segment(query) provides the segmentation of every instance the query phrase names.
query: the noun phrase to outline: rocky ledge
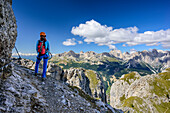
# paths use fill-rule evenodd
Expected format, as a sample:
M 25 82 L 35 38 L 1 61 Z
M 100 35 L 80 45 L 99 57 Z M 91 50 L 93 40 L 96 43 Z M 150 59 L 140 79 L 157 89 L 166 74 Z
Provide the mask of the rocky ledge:
M 56 78 L 56 80 L 62 81 L 70 85 L 71 86 L 75 86 L 82 90 L 87 94 L 97 99 L 99 99 L 106 103 L 106 92 L 104 88 L 104 85 L 101 79 L 97 73 L 95 71 L 91 70 L 86 70 L 82 68 L 72 68 L 63 70 L 61 67 L 53 63 L 48 63 L 47 74 L 47 76 L 52 76 L 50 77 Z M 30 69 L 34 70 L 35 66 L 35 62 L 32 62 L 34 61 L 28 59 L 24 59 L 18 60 L 17 58 L 13 58 L 12 60 L 14 63 Z M 40 66 L 40 72 L 38 73 L 42 73 L 42 63 L 41 61 L 39 68 Z

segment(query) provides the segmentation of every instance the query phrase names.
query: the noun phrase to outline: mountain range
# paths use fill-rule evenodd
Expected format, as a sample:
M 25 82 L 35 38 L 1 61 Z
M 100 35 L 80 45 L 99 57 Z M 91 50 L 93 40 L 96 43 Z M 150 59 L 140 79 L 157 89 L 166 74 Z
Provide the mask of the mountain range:
M 140 51 L 132 53 L 131 54 L 127 52 L 125 53 L 123 53 L 119 50 L 111 50 L 110 52 L 96 53 L 92 51 L 85 52 L 85 53 L 81 51 L 80 53 L 76 53 L 73 51 L 66 52 L 59 54 L 57 54 L 49 61 L 55 63 L 61 66 L 65 69 L 67 69 L 71 67 L 82 67 L 86 69 L 91 69 L 96 71 L 101 75 L 109 79 L 113 77 L 113 75 L 117 78 L 119 78 L 121 75 L 126 74 L 132 71 L 136 71 L 139 72 L 140 75 L 152 74 L 153 73 L 158 73 L 167 68 L 170 67 L 170 51 L 165 51 L 153 49 L 152 51 L 148 51 L 144 50 L 145 51 Z
M 169 113 L 170 111 L 170 52 L 153 49 L 152 51 L 147 51 L 135 52 L 130 54 L 126 52 L 122 54 L 120 50 L 113 50 L 109 52 L 100 53 L 96 53 L 92 51 L 76 53 L 73 51 L 65 52 L 60 54 L 56 54 L 48 63 L 47 76 L 45 81 L 41 81 L 41 77 L 43 65 L 42 61 L 39 66 L 39 72 L 36 77 L 34 72 L 35 62 L 28 59 L 22 59 L 12 58 L 12 49 L 14 48 L 17 36 L 17 26 L 15 16 L 12 9 L 12 0 L 1 0 L 0 5 L 0 54 L 0 112 L 5 113 L 43 113 L 56 113 L 60 112 L 75 113 L 79 112 L 84 113 L 117 113 L 130 112 L 134 113 L 138 112 L 155 113 Z

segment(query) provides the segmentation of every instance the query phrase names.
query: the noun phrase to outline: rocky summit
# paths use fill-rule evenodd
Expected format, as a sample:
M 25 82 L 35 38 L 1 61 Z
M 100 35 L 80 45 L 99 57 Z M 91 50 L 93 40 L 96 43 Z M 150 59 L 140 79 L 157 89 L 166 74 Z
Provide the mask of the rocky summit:
M 110 94 L 110 103 L 113 107 L 121 109 L 126 112 L 135 113 L 142 112 L 149 113 L 147 112 L 156 113 L 169 113 L 170 111 L 170 96 L 169 98 L 170 92 L 170 70 L 169 68 L 162 72 L 163 73 L 148 75 L 144 76 L 140 76 L 139 73 L 135 72 L 123 75 L 121 78 L 114 83 L 112 84 Z

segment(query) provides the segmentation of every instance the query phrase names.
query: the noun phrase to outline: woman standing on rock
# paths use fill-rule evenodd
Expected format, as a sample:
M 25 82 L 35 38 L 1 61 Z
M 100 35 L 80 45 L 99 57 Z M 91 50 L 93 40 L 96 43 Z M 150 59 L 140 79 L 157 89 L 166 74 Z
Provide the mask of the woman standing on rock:
M 50 48 L 49 47 L 49 43 L 46 38 L 46 34 L 43 32 L 41 32 L 40 35 L 40 40 L 37 41 L 36 48 L 37 53 L 38 53 L 36 61 L 35 70 L 35 76 L 37 76 L 38 72 L 38 70 L 39 64 L 42 58 L 43 58 L 43 70 L 42 77 L 42 81 L 44 81 L 46 77 L 46 73 L 48 60 Z

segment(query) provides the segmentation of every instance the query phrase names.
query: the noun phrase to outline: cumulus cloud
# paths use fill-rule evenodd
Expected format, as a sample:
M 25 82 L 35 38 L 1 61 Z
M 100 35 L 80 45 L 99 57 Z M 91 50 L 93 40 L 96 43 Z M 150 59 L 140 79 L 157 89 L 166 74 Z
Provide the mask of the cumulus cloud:
M 73 38 L 71 39 L 65 39 L 67 40 L 63 42 L 63 45 L 67 46 L 76 45 L 76 44 L 75 40 L 77 39 Z
M 157 31 L 147 31 L 143 33 L 138 33 L 138 29 L 136 26 L 132 27 L 125 28 L 113 29 L 113 27 L 109 27 L 106 25 L 102 25 L 94 20 L 89 20 L 91 21 L 88 21 L 84 24 L 80 24 L 79 26 L 75 27 L 73 27 L 71 33 L 75 35 L 79 35 L 79 36 L 83 37 L 84 41 L 88 43 L 95 42 L 93 43 L 100 45 L 98 46 L 104 45 L 108 46 L 110 49 L 114 48 L 114 44 L 120 43 L 124 43 L 128 45 L 128 46 L 132 46 L 141 44 L 145 44 L 148 46 L 152 46 L 156 45 L 156 46 L 161 44 L 163 48 L 170 48 L 169 44 L 168 44 L 170 41 L 170 29 Z
M 115 45 L 108 45 L 109 47 L 109 49 L 114 49 L 115 51 L 116 47 Z
M 80 44 L 84 43 L 82 41 L 78 41 L 79 45 Z

